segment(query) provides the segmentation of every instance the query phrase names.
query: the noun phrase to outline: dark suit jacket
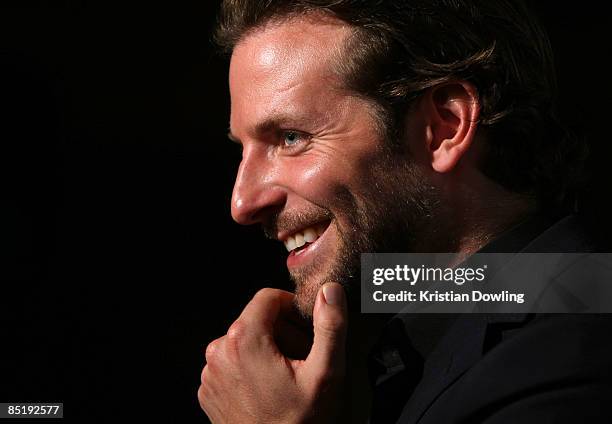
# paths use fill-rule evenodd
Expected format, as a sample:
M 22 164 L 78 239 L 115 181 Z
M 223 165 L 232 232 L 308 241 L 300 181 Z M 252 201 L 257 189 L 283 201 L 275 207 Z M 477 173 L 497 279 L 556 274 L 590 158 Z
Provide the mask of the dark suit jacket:
M 456 316 L 396 316 L 387 326 L 370 359 L 369 370 L 374 393 L 374 399 L 370 423 L 406 423 L 434 424 L 457 423 L 612 423 L 612 314 L 535 315 L 531 314 L 465 314 Z M 533 232 L 544 221 L 535 220 L 510 233 L 502 244 L 495 242 L 482 251 L 561 252 L 589 252 L 595 248 L 574 217 L 566 217 L 541 233 Z M 524 247 L 519 250 L 521 239 Z

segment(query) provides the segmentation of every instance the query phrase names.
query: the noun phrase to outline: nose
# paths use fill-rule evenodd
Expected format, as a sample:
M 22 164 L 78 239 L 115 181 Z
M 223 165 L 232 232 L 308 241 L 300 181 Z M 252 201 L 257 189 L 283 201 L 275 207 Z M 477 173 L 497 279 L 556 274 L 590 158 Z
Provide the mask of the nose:
M 249 152 L 245 151 L 237 175 L 232 195 L 231 206 L 232 217 L 238 224 L 249 225 L 261 222 L 269 215 L 281 209 L 286 200 L 286 191 L 276 183 L 277 172 L 274 166 L 265 155 L 259 155 L 254 151 Z

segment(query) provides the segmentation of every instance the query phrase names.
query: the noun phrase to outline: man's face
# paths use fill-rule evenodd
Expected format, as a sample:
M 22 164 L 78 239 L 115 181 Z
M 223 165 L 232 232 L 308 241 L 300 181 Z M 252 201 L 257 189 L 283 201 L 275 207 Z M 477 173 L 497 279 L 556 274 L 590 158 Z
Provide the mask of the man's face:
M 332 19 L 297 18 L 271 25 L 246 36 L 234 49 L 230 67 L 231 116 L 230 123 L 231 136 L 242 143 L 243 155 L 232 196 L 232 217 L 241 224 L 261 223 L 269 236 L 284 242 L 289 251 L 287 265 L 296 286 L 296 304 L 304 315 L 311 315 L 318 287 L 326 282 L 335 281 L 347 286 L 356 284 L 361 252 L 400 250 L 406 251 L 418 225 L 427 212 L 426 202 L 419 188 L 419 173 L 404 154 L 393 153 L 380 132 L 370 103 L 342 88 L 342 80 L 334 72 L 339 50 L 350 31 L 349 27 Z

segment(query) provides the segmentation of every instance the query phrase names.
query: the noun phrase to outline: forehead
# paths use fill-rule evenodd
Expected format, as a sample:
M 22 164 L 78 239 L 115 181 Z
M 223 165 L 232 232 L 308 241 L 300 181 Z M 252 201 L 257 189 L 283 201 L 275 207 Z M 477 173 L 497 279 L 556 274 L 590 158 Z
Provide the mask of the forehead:
M 337 18 L 318 13 L 288 17 L 272 20 L 253 30 L 237 43 L 233 53 L 234 57 L 244 57 L 252 61 L 252 65 L 263 71 L 282 60 L 287 58 L 287 54 L 292 53 L 304 59 L 313 58 L 315 54 L 320 59 L 326 59 L 334 49 L 341 46 L 344 39 L 351 31 L 350 26 Z
M 230 92 L 232 100 L 232 120 L 237 119 L 236 112 L 249 110 L 250 118 L 257 119 L 255 115 L 263 115 L 279 108 L 288 113 L 295 105 L 297 100 L 312 103 L 314 99 L 308 99 L 323 90 L 339 86 L 334 64 L 347 36 L 351 33 L 350 26 L 334 18 L 314 15 L 289 18 L 269 23 L 249 34 L 237 44 L 232 55 L 230 66 Z

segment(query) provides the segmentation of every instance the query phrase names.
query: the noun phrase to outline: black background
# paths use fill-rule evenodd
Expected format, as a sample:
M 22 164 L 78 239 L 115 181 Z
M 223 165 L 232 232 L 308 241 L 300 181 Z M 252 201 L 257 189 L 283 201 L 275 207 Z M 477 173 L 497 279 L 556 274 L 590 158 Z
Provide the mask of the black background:
M 264 239 L 259 228 L 242 228 L 230 221 L 229 204 L 233 179 L 239 160 L 239 149 L 226 140 L 229 106 L 226 77 L 227 61 L 216 55 L 209 38 L 218 2 L 199 1 L 152 4 L 63 1 L 0 8 L 0 251 L 0 401 L 64 401 L 65 415 L 81 422 L 114 421 L 123 418 L 160 419 L 164 422 L 206 422 L 196 398 L 205 345 L 224 332 L 258 288 L 265 286 L 287 287 L 282 245 Z M 609 23 L 602 7 L 582 1 L 580 9 L 545 0 L 536 7 L 551 36 L 559 67 L 561 114 L 571 127 L 588 135 L 593 153 L 588 166 L 592 177 L 581 199 L 582 211 L 604 236 L 609 234 L 609 175 L 610 81 L 606 64 L 609 54 Z

